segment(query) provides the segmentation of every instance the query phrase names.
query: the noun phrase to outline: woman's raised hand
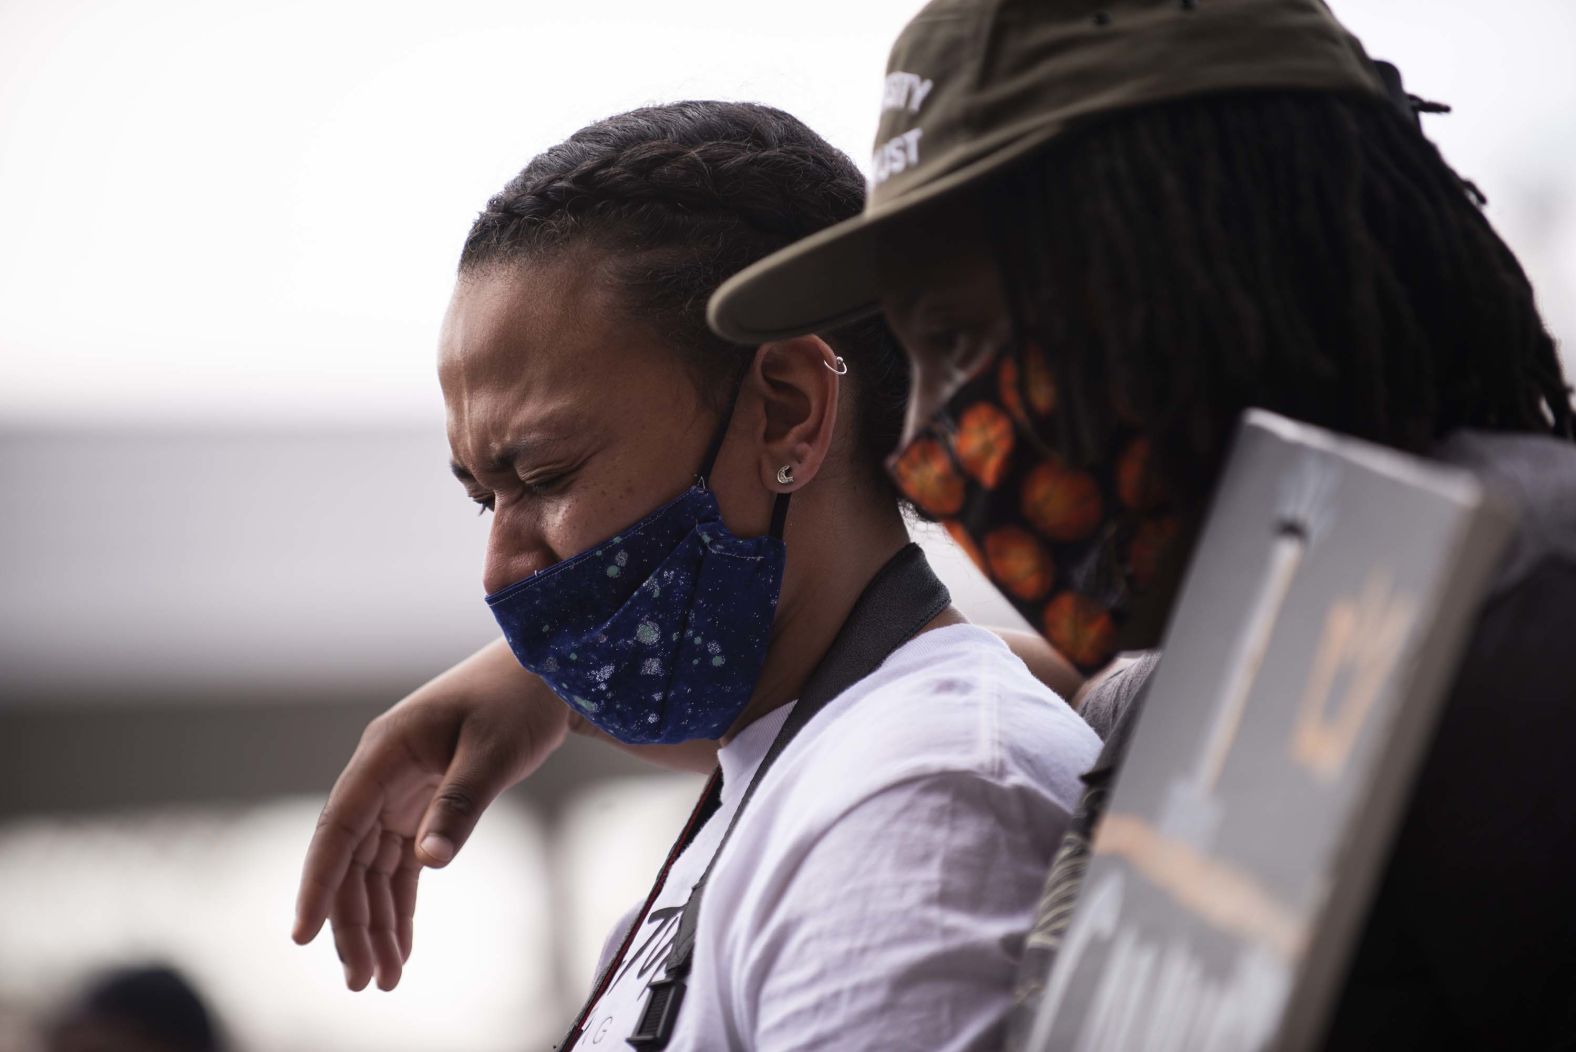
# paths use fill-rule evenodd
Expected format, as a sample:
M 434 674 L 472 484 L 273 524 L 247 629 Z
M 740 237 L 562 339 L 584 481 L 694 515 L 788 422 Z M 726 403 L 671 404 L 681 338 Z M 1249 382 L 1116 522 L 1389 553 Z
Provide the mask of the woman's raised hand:
M 299 888 L 292 938 L 301 945 L 311 941 L 329 919 L 350 990 L 362 990 L 374 978 L 384 991 L 396 986 L 411 951 L 417 883 L 422 866 L 446 866 L 463 846 L 482 813 L 500 793 L 536 770 L 566 738 L 570 712 L 539 679 L 522 669 L 500 639 L 416 690 L 370 723 L 331 792 L 309 845 Z

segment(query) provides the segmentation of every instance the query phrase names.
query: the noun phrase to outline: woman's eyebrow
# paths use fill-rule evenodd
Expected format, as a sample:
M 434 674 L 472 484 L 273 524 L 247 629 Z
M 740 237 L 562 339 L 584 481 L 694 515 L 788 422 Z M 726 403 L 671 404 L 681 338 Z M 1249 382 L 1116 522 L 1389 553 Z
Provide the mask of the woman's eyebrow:
M 503 448 L 481 467 L 481 474 L 498 474 L 510 471 L 518 457 L 527 450 L 527 442 L 516 442 Z M 477 478 L 474 473 L 456 459 L 450 459 L 450 471 L 462 482 L 476 482 Z M 529 445 L 538 445 L 534 442 Z
M 539 456 L 558 447 L 568 440 L 569 435 L 553 432 L 545 432 L 510 443 L 502 448 L 482 467 L 482 474 L 511 472 L 520 458 L 528 453 Z M 471 471 L 456 459 L 450 459 L 450 469 L 456 478 L 463 482 L 474 482 L 478 479 Z

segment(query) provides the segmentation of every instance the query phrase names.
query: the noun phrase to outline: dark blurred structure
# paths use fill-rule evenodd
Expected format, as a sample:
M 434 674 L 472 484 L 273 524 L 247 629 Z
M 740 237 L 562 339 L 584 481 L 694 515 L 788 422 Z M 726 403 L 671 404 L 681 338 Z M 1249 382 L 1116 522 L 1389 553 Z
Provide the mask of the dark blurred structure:
M 99 976 L 46 1027 L 44 1052 L 224 1052 L 229 1047 L 201 996 L 181 974 L 169 966 L 152 964 L 118 969 Z
M 486 520 L 478 520 L 447 470 L 447 446 L 441 431 L 419 428 L 142 428 L 0 430 L 0 768 L 0 817 L 219 800 L 250 801 L 287 794 L 326 792 L 368 720 L 426 678 L 491 638 L 496 629 L 480 598 L 479 571 Z M 566 772 L 571 778 L 636 769 L 609 750 L 596 750 Z M 547 802 L 567 789 L 550 776 L 531 788 Z M 61 498 L 92 479 L 92 498 Z

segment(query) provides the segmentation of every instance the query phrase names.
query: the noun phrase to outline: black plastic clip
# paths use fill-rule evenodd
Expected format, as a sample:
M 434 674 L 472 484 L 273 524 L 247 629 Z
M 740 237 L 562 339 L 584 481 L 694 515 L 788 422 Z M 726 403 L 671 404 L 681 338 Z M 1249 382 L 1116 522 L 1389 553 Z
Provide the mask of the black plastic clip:
M 685 983 L 682 977 L 669 975 L 648 984 L 649 997 L 634 1031 L 627 1039 L 628 1045 L 641 1050 L 664 1050 L 670 1040 L 685 991 Z

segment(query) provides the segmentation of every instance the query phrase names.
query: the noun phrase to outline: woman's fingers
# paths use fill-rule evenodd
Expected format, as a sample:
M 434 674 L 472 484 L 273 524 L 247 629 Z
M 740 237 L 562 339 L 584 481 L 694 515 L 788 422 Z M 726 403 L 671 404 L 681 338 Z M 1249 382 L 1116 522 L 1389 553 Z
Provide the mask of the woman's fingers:
M 374 959 L 378 986 L 383 990 L 392 990 L 400 980 L 404 958 L 397 939 L 397 912 L 392 887 L 392 879 L 400 863 L 405 838 L 384 830 L 377 851 L 366 872 L 366 885 L 369 910 L 369 939 Z
M 383 790 L 364 747 L 359 748 L 336 783 L 319 818 L 306 854 L 297 900 L 292 937 L 298 944 L 305 944 L 314 939 L 333 906 L 356 850 L 377 821 L 383 801 Z
M 381 829 L 374 827 L 363 839 L 352 854 L 345 877 L 340 883 L 330 917 L 336 948 L 344 968 L 347 986 L 354 991 L 364 989 L 374 975 L 375 959 L 369 934 L 370 908 L 368 895 L 367 874 L 381 844 Z
M 400 862 L 391 879 L 391 886 L 396 920 L 395 933 L 402 960 L 408 960 L 413 947 L 413 917 L 416 904 L 418 881 L 422 867 L 420 860 L 415 857 L 413 840 L 405 839 L 402 843 Z

